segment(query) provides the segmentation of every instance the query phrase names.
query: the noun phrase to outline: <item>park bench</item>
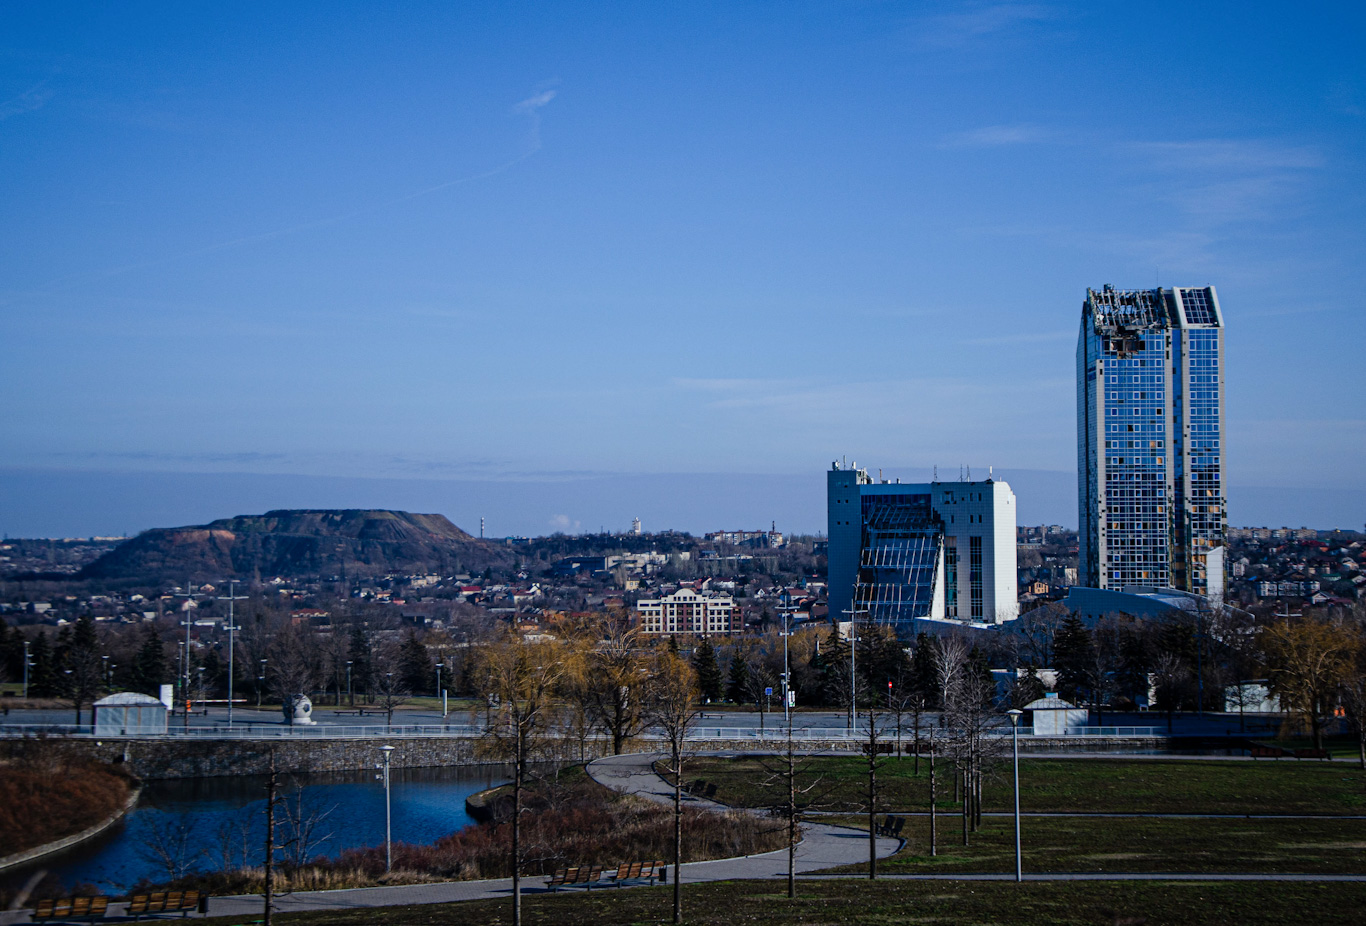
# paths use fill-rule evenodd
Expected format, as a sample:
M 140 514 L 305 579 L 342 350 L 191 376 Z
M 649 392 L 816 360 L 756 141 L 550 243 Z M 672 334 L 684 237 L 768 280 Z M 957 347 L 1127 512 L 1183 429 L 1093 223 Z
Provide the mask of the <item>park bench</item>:
M 1303 748 L 1294 750 L 1294 757 L 1298 759 L 1317 759 L 1328 760 L 1330 756 L 1328 751 L 1324 749 Z
M 96 920 L 104 918 L 107 912 L 109 900 L 108 896 L 78 896 L 70 898 L 41 900 L 36 903 L 34 911 L 29 915 L 32 922 L 58 921 L 67 922 L 75 920 Z
M 711 783 L 706 786 L 705 792 L 701 795 L 705 799 L 710 799 L 714 798 L 717 792 L 717 786 L 715 783 Z
M 1279 747 L 1257 746 L 1255 745 L 1250 748 L 1250 754 L 1252 758 L 1274 758 L 1278 759 L 1285 755 L 1285 751 Z
M 136 894 L 131 897 L 126 913 L 137 921 L 143 916 L 157 916 L 170 915 L 178 913 L 183 917 L 194 911 L 206 912 L 207 908 L 208 895 L 195 890 L 187 891 L 159 892 L 148 894 Z
M 551 878 L 547 880 L 547 886 L 555 892 L 560 887 L 584 886 L 586 890 L 591 890 L 592 885 L 600 881 L 603 870 L 601 866 L 580 866 L 556 870 Z
M 883 822 L 876 827 L 876 835 L 894 838 L 899 838 L 901 832 L 904 827 L 905 819 L 899 816 L 887 815 Z
M 638 861 L 619 865 L 611 882 L 619 887 L 627 883 L 638 883 L 646 881 L 652 885 L 657 877 L 658 870 L 664 866 L 664 862 L 656 860 L 654 861 Z

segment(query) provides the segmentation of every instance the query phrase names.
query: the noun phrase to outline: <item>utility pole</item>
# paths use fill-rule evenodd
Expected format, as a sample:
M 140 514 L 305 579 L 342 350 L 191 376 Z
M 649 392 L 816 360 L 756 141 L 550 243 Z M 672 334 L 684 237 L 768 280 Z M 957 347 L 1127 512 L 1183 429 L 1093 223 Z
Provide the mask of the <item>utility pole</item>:
M 182 597 L 186 599 L 185 608 L 182 612 L 184 618 L 182 622 L 185 628 L 184 655 L 182 670 L 182 696 L 184 708 L 184 727 L 188 731 L 189 723 L 190 697 L 190 652 L 192 623 L 189 613 L 195 606 L 193 602 L 195 595 L 193 588 L 192 581 L 187 579 L 186 591 L 182 593 L 175 593 L 175 597 Z
M 219 600 L 227 600 L 229 604 L 228 631 L 229 639 L 228 655 L 229 659 L 227 711 L 227 723 L 230 728 L 233 723 L 234 658 L 235 648 L 234 644 L 236 627 L 234 617 L 234 600 L 245 600 L 248 596 L 235 596 L 235 580 L 230 580 L 229 596 L 221 596 Z

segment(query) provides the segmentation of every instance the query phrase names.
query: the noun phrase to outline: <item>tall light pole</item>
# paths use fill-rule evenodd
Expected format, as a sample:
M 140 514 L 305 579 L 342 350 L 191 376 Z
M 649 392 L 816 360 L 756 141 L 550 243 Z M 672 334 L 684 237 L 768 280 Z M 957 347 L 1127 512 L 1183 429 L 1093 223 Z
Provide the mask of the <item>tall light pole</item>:
M 851 628 L 850 632 L 851 692 L 850 731 L 856 730 L 857 715 L 856 698 L 857 683 L 856 668 L 856 645 L 858 641 L 856 615 L 860 613 L 869 613 L 864 609 L 854 609 L 852 603 L 850 608 L 843 612 L 849 615 Z
M 349 659 L 346 663 L 347 677 L 348 701 L 350 707 L 354 707 L 354 698 L 352 684 L 352 669 L 353 661 Z
M 263 658 L 259 660 L 260 664 L 260 673 L 257 678 L 258 682 L 257 689 L 257 702 L 258 712 L 261 708 L 262 702 L 262 691 L 265 682 L 267 659 Z
M 234 605 L 235 600 L 245 600 L 248 596 L 235 596 L 235 580 L 230 580 L 229 596 L 220 596 L 219 600 L 227 600 L 229 604 L 228 626 L 229 642 L 228 653 L 229 661 L 227 707 L 227 722 L 230 728 L 233 723 L 233 711 L 235 632 Z
M 392 871 L 391 828 L 391 802 L 390 779 L 390 766 L 391 754 L 395 747 L 388 745 L 380 747 L 383 754 L 382 774 L 378 777 L 382 779 L 385 791 L 386 832 L 385 836 L 386 858 L 386 873 Z
M 1018 738 L 1019 721 L 1023 712 L 1017 708 L 1008 711 L 1012 725 L 1013 758 L 1014 776 L 1014 810 L 1015 832 L 1016 882 L 1022 882 L 1021 820 L 1020 811 L 1019 761 Z
M 23 668 L 23 696 L 26 701 L 28 697 L 29 687 L 30 650 L 29 652 L 30 642 L 25 640 L 23 644 L 24 651 Z
M 440 698 L 441 696 L 441 671 L 443 667 L 443 663 L 438 661 L 435 665 L 436 682 L 435 697 Z
M 782 682 L 782 692 L 784 711 L 784 722 L 790 725 L 791 720 L 789 711 L 790 689 L 789 639 L 790 635 L 790 608 L 783 608 L 783 632 L 782 630 L 784 664 Z
M 108 655 L 102 655 L 101 657 L 103 668 L 103 673 L 107 691 L 111 689 L 111 680 Z

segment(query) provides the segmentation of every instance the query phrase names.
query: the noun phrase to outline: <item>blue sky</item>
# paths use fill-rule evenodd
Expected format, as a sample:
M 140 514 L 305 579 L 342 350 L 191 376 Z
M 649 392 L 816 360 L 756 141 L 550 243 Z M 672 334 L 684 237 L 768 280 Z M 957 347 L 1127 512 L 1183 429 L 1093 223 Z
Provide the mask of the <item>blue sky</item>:
M 1298 521 L 1360 527 L 1366 508 L 1366 421 L 1360 406 L 1366 69 L 1359 7 L 1222 4 L 691 4 L 313 5 L 243 6 L 10 4 L 0 10 L 0 323 L 5 333 L 0 433 L 0 529 L 13 534 L 96 533 L 237 514 L 237 503 L 396 505 L 444 510 L 465 526 L 483 507 L 500 534 L 622 526 L 632 503 L 587 487 L 627 476 L 663 526 L 703 529 L 728 515 L 821 529 L 821 471 L 840 455 L 916 480 L 967 465 L 1046 481 L 1075 470 L 1074 334 L 1086 286 L 1217 285 L 1228 325 L 1228 470 L 1234 523 L 1271 521 L 1276 487 L 1321 490 Z M 771 497 L 764 512 L 706 499 L 706 478 L 731 487 L 768 475 L 807 478 L 815 498 Z M 182 509 L 166 510 L 156 473 L 199 484 Z M 1036 519 L 1076 523 L 1068 492 L 1050 490 Z M 270 491 L 232 495 L 243 479 Z

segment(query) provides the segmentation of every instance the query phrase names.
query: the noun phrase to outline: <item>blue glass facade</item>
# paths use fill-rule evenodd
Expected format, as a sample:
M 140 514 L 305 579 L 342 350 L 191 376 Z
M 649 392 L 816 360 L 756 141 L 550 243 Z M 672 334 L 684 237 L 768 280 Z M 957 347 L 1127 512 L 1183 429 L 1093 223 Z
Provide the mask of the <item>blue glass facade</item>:
M 1222 442 L 1222 319 L 1213 288 L 1124 291 L 1107 288 L 1087 291 L 1077 352 L 1079 505 L 1083 583 L 1091 587 L 1160 586 L 1222 596 L 1222 569 L 1209 566 L 1209 556 L 1223 546 L 1225 524 L 1218 449 Z
M 941 551 L 942 525 L 933 508 L 930 494 L 885 494 L 862 496 L 862 550 L 854 595 L 856 611 L 865 612 L 859 619 L 879 623 L 891 623 L 930 616 L 934 598 L 935 582 Z

